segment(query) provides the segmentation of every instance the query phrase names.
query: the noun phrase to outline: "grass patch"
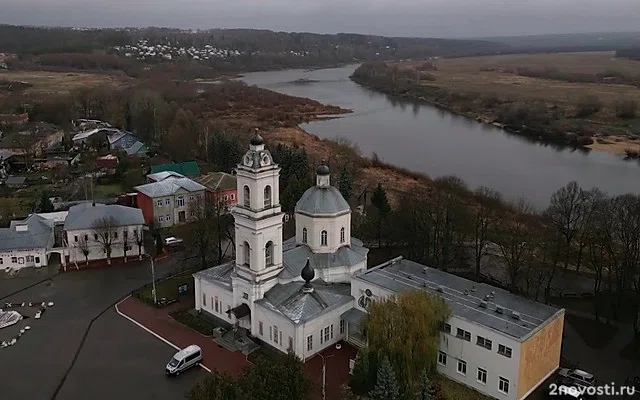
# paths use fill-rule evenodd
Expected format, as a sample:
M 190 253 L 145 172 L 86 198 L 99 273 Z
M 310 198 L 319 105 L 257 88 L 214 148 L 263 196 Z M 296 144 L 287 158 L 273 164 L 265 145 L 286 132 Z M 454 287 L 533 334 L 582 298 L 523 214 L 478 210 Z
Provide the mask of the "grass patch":
M 586 318 L 570 314 L 565 314 L 565 319 L 576 331 L 582 339 L 590 348 L 597 349 L 602 349 L 610 342 L 619 329 L 615 326 L 605 324 L 589 318 Z
M 179 286 L 186 284 L 189 286 L 189 291 L 193 289 L 193 277 L 190 275 L 183 275 L 170 278 L 156 283 L 156 296 L 158 300 L 164 297 L 168 299 L 174 299 L 178 297 L 178 290 Z M 138 296 L 142 301 L 152 299 L 152 285 L 147 285 L 138 292 Z
M 439 387 L 442 393 L 447 400 L 490 400 L 491 398 L 480 393 L 462 384 L 456 382 L 441 375 L 437 374 L 434 378 L 434 380 Z
M 170 315 L 177 321 L 190 328 L 195 330 L 204 335 L 211 336 L 213 329 L 217 327 L 222 325 L 215 322 L 215 321 L 200 314 L 195 314 L 194 310 L 181 310 L 170 313 Z
M 120 183 L 114 183 L 116 184 L 101 185 L 97 185 L 93 187 L 93 194 L 94 198 L 98 199 L 107 198 L 117 197 L 123 193 L 124 191 Z
M 248 356 L 248 360 L 251 362 L 255 362 L 257 359 L 262 358 L 274 360 L 282 356 L 282 354 L 271 348 L 267 346 L 261 346 L 260 348 L 252 352 Z

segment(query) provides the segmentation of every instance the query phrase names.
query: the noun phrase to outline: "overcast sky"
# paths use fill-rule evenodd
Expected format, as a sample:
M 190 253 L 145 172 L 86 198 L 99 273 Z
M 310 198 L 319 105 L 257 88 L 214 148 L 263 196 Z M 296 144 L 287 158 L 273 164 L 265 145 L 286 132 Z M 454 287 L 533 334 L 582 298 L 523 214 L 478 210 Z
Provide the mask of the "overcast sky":
M 223 0 L 0 0 L 0 23 L 15 24 L 96 27 L 162 26 L 184 28 L 260 28 L 283 31 L 300 31 L 326 33 L 346 32 L 365 33 L 395 36 L 458 37 L 543 34 L 550 33 L 640 31 L 640 0 Z

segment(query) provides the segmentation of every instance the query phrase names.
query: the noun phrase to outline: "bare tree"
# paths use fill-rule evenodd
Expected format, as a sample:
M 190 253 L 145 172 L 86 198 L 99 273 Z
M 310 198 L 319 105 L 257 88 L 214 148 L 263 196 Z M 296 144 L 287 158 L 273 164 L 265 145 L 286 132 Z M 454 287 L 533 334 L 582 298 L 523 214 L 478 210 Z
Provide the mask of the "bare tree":
M 233 224 L 232 216 L 228 214 L 228 204 L 222 200 L 222 197 L 216 193 L 214 195 L 196 199 L 190 203 L 191 232 L 190 232 L 193 249 L 200 259 L 201 267 L 205 268 L 212 262 L 222 263 L 226 252 L 225 242 L 232 239 L 235 234 L 235 230 Z
M 492 189 L 485 187 L 481 187 L 476 190 L 475 195 L 478 203 L 474 210 L 473 215 L 474 231 L 473 229 L 474 249 L 474 257 L 476 278 L 479 278 L 482 260 L 483 257 L 486 253 L 486 247 L 489 242 L 489 238 L 496 224 L 496 212 L 500 199 L 500 194 Z
M 546 210 L 546 214 L 563 237 L 564 241 L 564 267 L 567 268 L 570 260 L 572 244 L 578 235 L 580 226 L 581 226 L 584 214 L 584 210 L 585 196 L 584 192 L 576 182 L 573 181 L 561 188 L 552 195 L 548 209 Z
M 535 243 L 529 236 L 531 232 L 531 220 L 532 208 L 524 199 L 520 199 L 514 205 L 513 215 L 508 219 L 502 220 L 500 226 L 497 228 L 492 240 L 499 248 L 501 257 L 505 264 L 509 277 L 509 284 L 512 291 L 517 291 L 520 274 L 528 259 L 532 256 Z
M 128 262 L 127 261 L 127 253 L 129 245 L 129 243 L 128 230 L 126 226 L 124 230 L 123 229 L 122 243 L 124 259 L 124 263 Z
M 138 248 L 139 259 L 141 262 L 142 258 L 142 247 L 144 242 L 144 238 L 142 233 L 140 230 L 136 229 L 134 231 L 134 240 Z
M 107 259 L 107 264 L 111 266 L 111 255 L 113 247 L 117 234 L 118 222 L 115 217 L 103 217 L 96 220 L 93 225 L 93 230 L 97 237 L 97 241 L 101 244 L 102 248 L 106 255 Z
M 78 247 L 84 256 L 85 258 L 86 264 L 88 267 L 88 257 L 90 253 L 89 243 L 88 242 L 85 236 L 82 236 L 79 240 L 77 247 Z

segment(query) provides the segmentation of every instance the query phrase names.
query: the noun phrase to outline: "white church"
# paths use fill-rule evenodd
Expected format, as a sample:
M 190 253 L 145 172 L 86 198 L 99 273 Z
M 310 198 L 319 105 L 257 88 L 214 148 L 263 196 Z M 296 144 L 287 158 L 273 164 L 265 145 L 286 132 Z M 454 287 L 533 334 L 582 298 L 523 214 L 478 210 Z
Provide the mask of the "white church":
M 250 146 L 237 168 L 238 203 L 234 209 L 236 260 L 195 273 L 195 310 L 208 313 L 238 328 L 246 329 L 250 335 L 283 352 L 292 351 L 305 361 L 342 339 L 358 348 L 367 343 L 360 329 L 360 322 L 366 315 L 366 306 L 372 301 L 410 290 L 426 290 L 444 297 L 453 312 L 443 329 L 437 363 L 438 372 L 492 397 L 518 400 L 523 399 L 559 367 L 564 311 L 514 295 L 504 290 L 472 281 L 398 257 L 367 270 L 367 249 L 360 240 L 351 237 L 351 208 L 339 191 L 330 185 L 330 170 L 324 163 L 316 169 L 316 184 L 304 193 L 295 206 L 296 236 L 283 241 L 283 216 L 279 200 L 279 169 L 257 132 L 251 139 Z

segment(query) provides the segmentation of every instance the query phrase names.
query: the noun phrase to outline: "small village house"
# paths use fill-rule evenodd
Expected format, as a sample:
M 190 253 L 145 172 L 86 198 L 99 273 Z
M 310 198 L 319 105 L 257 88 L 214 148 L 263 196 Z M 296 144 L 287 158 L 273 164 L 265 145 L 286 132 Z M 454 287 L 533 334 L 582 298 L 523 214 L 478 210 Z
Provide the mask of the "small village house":
M 158 228 L 168 227 L 188 222 L 195 214 L 200 201 L 201 203 L 204 199 L 206 188 L 202 185 L 188 178 L 172 174 L 168 174 L 169 176 L 162 180 L 134 187 L 137 193 L 137 203 L 143 214 L 145 222 L 149 225 Z
M 112 170 L 116 168 L 119 162 L 118 157 L 114 155 L 109 154 L 109 155 L 102 156 L 96 158 L 96 166 L 103 169 Z
M 68 250 L 68 263 L 79 265 L 89 262 L 108 259 L 107 247 L 110 247 L 110 259 L 119 259 L 125 257 L 137 258 L 145 252 L 143 243 L 139 247 L 138 242 L 143 239 L 144 219 L 141 209 L 132 208 L 119 205 L 109 205 L 90 203 L 84 203 L 70 207 L 64 223 L 65 239 Z
M 215 204 L 225 204 L 229 209 L 237 204 L 237 185 L 235 176 L 222 172 L 214 172 L 203 175 L 195 180 L 206 187 L 207 194 L 207 198 Z
M 23 220 L 11 221 L 10 227 L 0 229 L 0 269 L 7 271 L 17 270 L 28 267 L 40 267 L 47 266 L 49 261 L 49 250 L 53 248 L 54 244 L 54 226 L 53 222 L 34 214 Z

